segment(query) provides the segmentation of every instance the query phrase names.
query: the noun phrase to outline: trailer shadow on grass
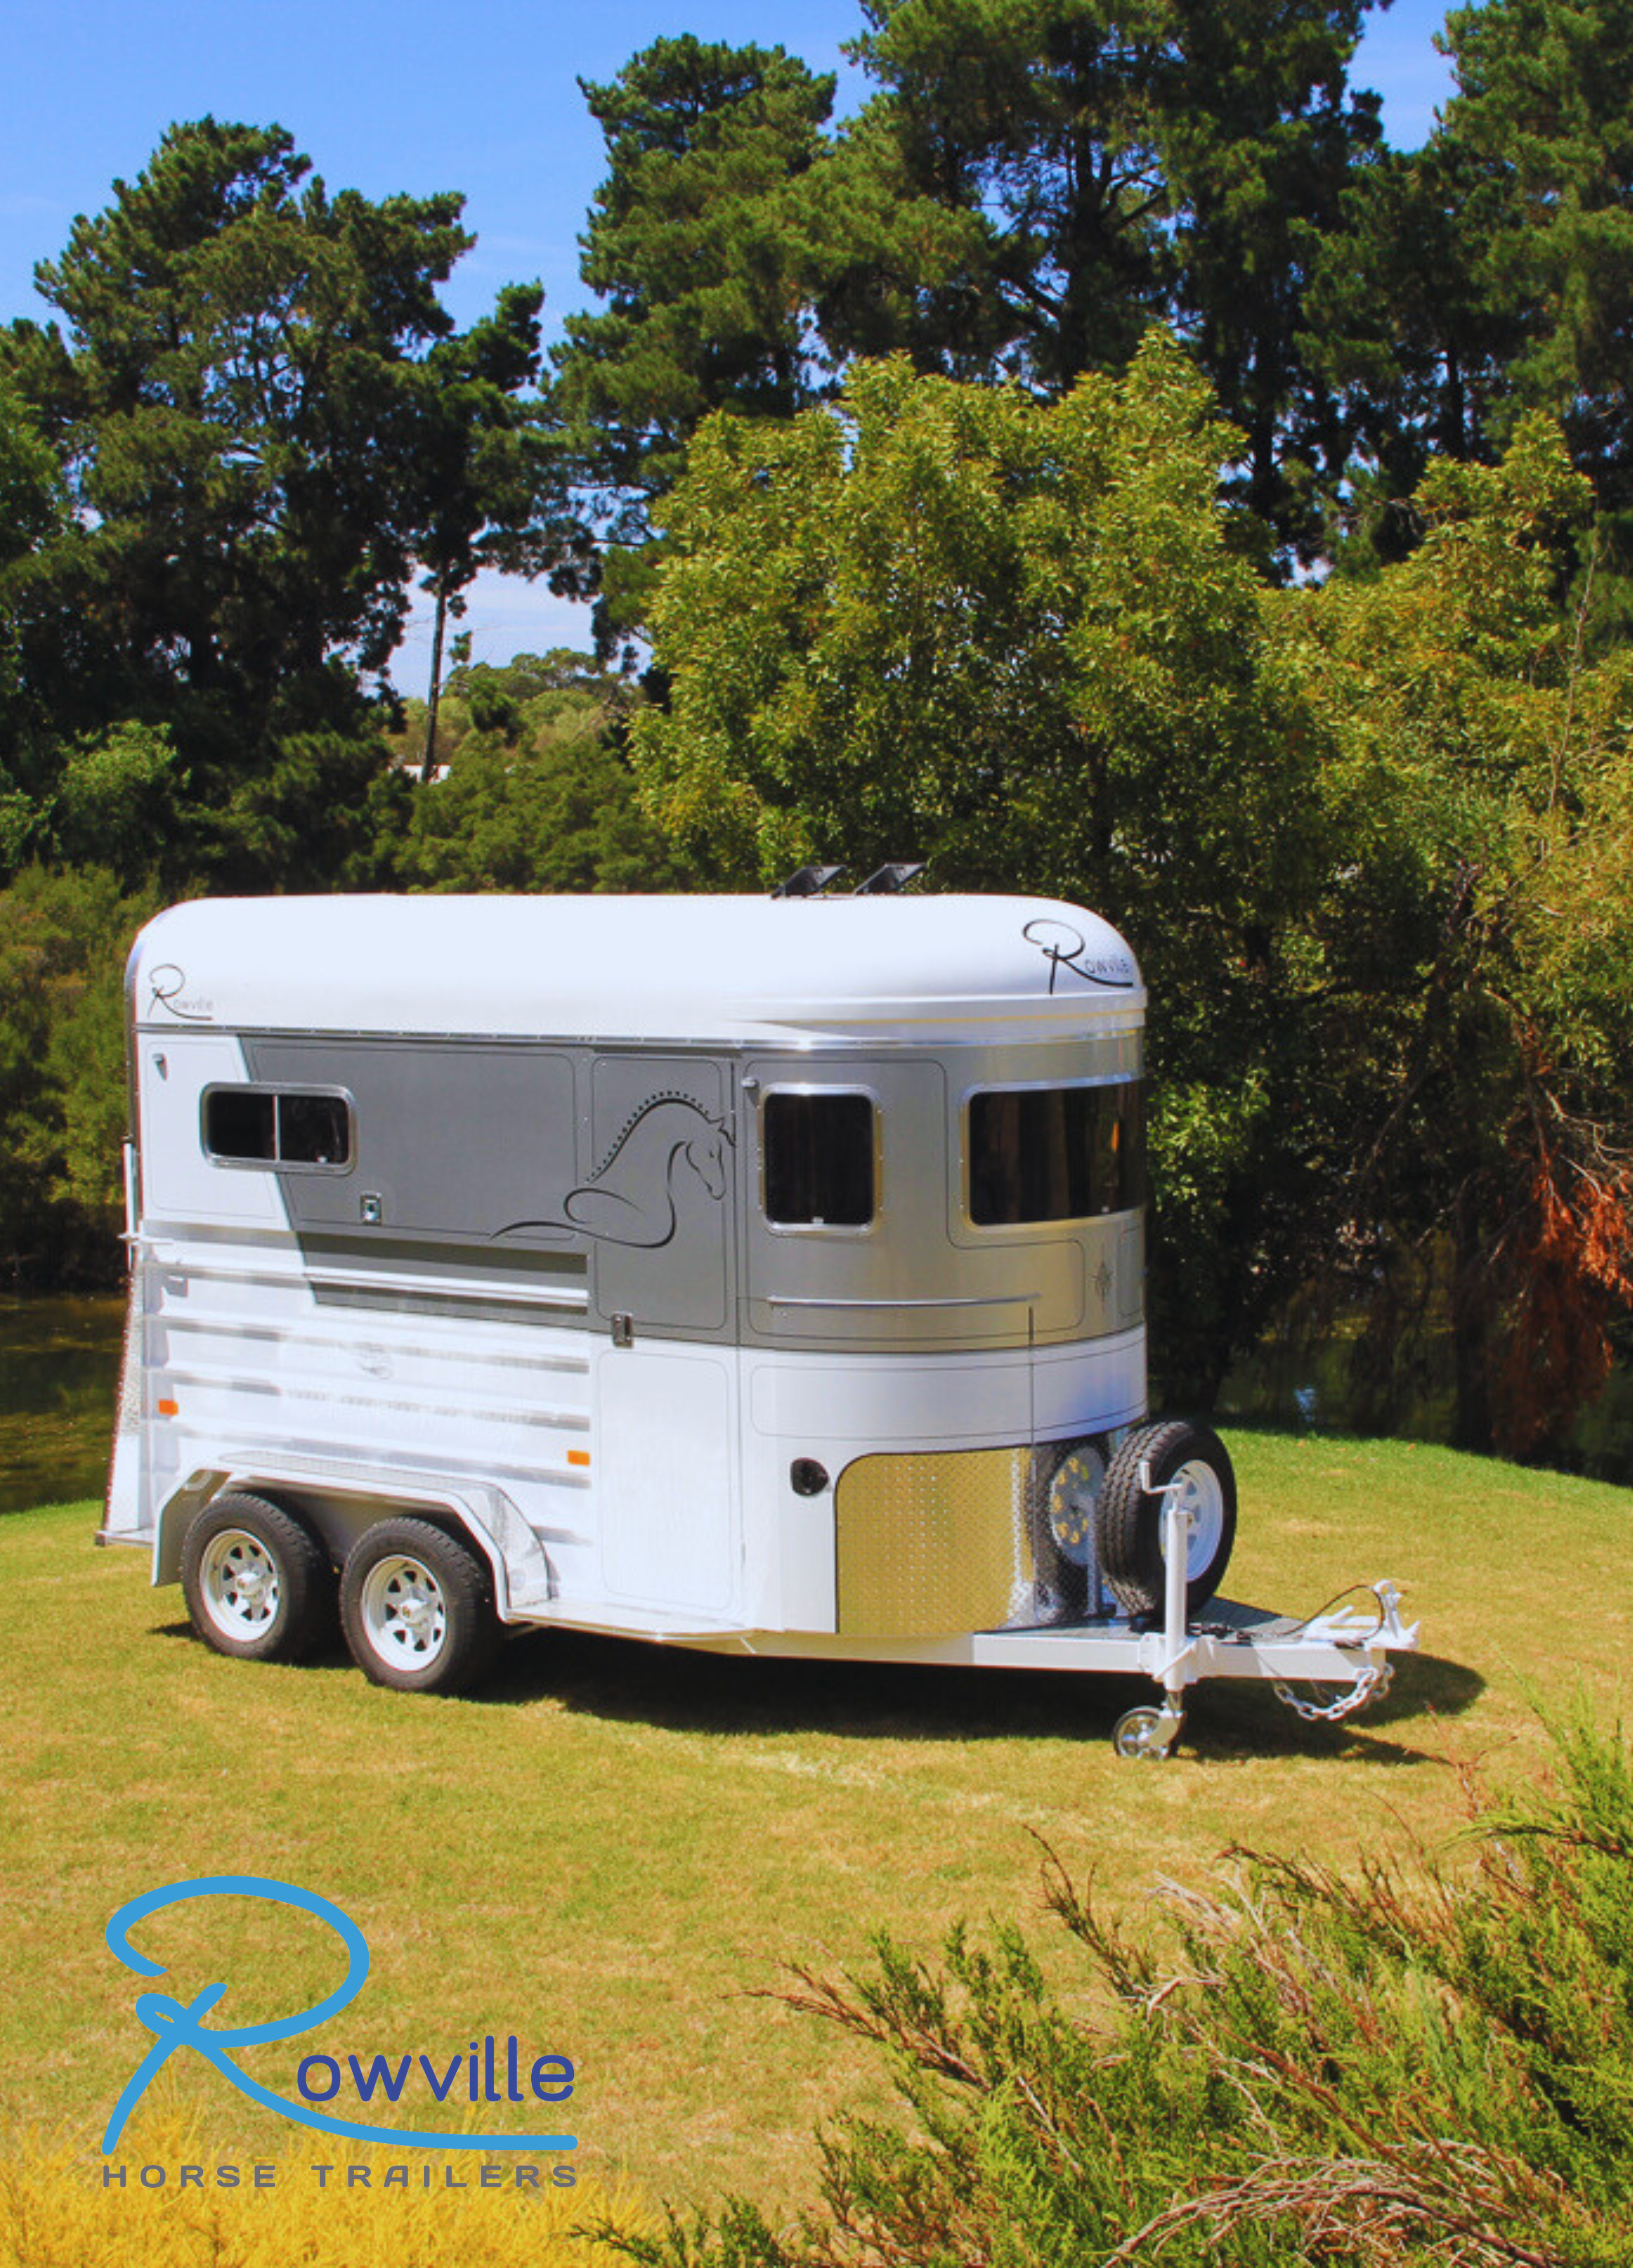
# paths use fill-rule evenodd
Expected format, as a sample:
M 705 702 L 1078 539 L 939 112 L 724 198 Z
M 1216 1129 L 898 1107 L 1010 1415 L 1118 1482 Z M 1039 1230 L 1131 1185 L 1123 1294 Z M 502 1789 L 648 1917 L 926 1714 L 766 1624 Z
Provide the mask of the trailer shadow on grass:
M 1144 1677 L 690 1653 L 581 1632 L 534 1632 L 513 1639 L 478 1699 L 504 1707 L 550 1700 L 575 1713 L 680 1733 L 771 1736 L 801 1734 L 853 1740 L 965 1743 L 1036 1740 L 1074 1742 L 1107 1737 L 1123 1711 L 1154 1700 L 1157 1688 Z M 1465 1665 L 1431 1656 L 1398 1657 L 1393 1688 L 1354 1719 L 1332 1724 L 1295 1717 L 1265 1685 L 1216 1680 L 1193 1690 L 1183 1741 L 1189 1752 L 1225 1762 L 1319 1744 L 1336 1749 L 1359 1741 L 1376 1761 L 1418 1762 L 1435 1753 L 1413 1739 L 1391 1738 L 1389 1729 L 1462 1715 L 1483 1692 L 1485 1681 Z
M 766 1737 L 806 1734 L 847 1740 L 959 1743 L 1025 1741 L 1078 1742 L 1107 1738 L 1123 1711 L 1154 1702 L 1158 1688 L 1143 1676 L 714 1654 L 583 1632 L 533 1629 L 509 1639 L 493 1672 L 467 1701 L 503 1710 L 551 1702 L 576 1715 L 678 1734 Z M 1392 1689 L 1353 1718 L 1332 1723 L 1298 1719 L 1265 1683 L 1215 1679 L 1192 1690 L 1181 1742 L 1183 1752 L 1221 1764 L 1302 1750 L 1363 1748 L 1371 1761 L 1411 1763 L 1438 1759 L 1435 1748 L 1390 1735 L 1390 1729 L 1460 1717 L 1485 1690 L 1485 1680 L 1465 1664 L 1422 1653 L 1396 1656 Z M 360 1675 L 337 1637 L 305 1665 L 313 1672 Z M 180 1619 L 154 1625 L 152 1635 L 200 1646 L 189 1621 Z

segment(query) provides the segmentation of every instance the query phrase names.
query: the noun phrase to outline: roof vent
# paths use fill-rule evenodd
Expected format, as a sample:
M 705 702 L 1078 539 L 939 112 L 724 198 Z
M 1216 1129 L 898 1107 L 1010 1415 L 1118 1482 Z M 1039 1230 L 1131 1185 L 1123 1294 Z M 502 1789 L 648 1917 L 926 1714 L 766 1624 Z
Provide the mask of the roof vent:
M 924 871 L 924 862 L 894 862 L 880 866 L 855 889 L 854 895 L 891 895 L 901 891 Z
M 803 866 L 770 893 L 775 899 L 821 896 L 846 870 L 842 865 L 811 865 Z

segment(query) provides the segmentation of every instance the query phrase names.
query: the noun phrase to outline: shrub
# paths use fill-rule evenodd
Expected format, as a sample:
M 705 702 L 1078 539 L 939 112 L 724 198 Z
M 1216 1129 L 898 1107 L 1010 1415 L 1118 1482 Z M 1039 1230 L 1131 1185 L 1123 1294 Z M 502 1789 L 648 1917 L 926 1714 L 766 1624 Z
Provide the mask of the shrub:
M 831 1982 L 800 1970 L 785 1999 L 878 2045 L 911 2116 L 901 2123 L 846 2119 L 823 2140 L 825 2213 L 782 2232 L 747 2201 L 622 2245 L 651 2268 L 884 2268 L 1206 2262 L 1274 2268 L 1297 2263 L 1573 2268 L 1627 2261 L 1633 2182 L 1633 1774 L 1625 1744 L 1580 1722 L 1556 1730 L 1556 1786 L 1506 1803 L 1478 1802 L 1467 1838 L 1439 1861 L 1369 1862 L 1352 1878 L 1303 1859 L 1239 1854 L 1235 1876 L 1205 1895 L 1170 1892 L 1162 1928 L 1138 1940 L 1104 1919 L 1050 1855 L 1047 1900 L 1085 1965 L 1091 2017 L 1069 2012 L 1016 1928 L 998 1926 L 982 1943 L 960 1929 L 931 1963 L 881 1938 L 871 1973 Z
M 120 1161 L 126 1116 L 123 975 L 132 938 L 159 902 L 151 890 L 124 895 L 115 875 L 103 868 L 49 872 L 37 865 L 26 868 L 0 895 L 0 1152 L 7 1162 L 0 1179 L 0 1274 L 19 1283 L 83 1285 L 116 1282 L 120 1270 Z

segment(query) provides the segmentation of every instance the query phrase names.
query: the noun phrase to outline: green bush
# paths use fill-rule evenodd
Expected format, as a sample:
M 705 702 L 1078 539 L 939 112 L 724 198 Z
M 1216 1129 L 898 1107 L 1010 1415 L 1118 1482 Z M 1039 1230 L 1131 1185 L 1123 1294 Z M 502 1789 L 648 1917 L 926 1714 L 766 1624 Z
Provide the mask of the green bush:
M 114 875 L 102 867 L 53 872 L 33 865 L 0 892 L 0 1152 L 7 1161 L 0 1180 L 0 1276 L 21 1284 L 82 1286 L 115 1282 L 120 1270 L 121 1148 L 127 1127 L 123 983 L 126 961 L 136 932 L 160 903 L 151 890 L 127 895 Z
M 1168 1896 L 1162 1928 L 1137 1940 L 1106 1920 L 1049 1855 L 1047 1898 L 1084 1963 L 1069 2009 L 1015 1927 L 997 1926 L 985 1943 L 959 1930 L 931 1963 L 880 1938 L 872 1972 L 834 1983 L 800 1970 L 787 1999 L 878 2045 L 910 2115 L 901 2124 L 847 2117 L 823 2141 L 825 2213 L 783 2232 L 743 2200 L 712 2220 L 673 2217 L 666 2235 L 623 2247 L 650 2268 L 890 2268 L 1152 2262 L 1287 2268 L 1287 2264 L 1522 2264 L 1562 2268 L 1626 2262 L 1633 2182 L 1633 1770 L 1622 1736 L 1600 1737 L 1584 1721 L 1555 1731 L 1558 1785 L 1506 1803 L 1477 1802 L 1468 1835 L 1438 1862 L 1371 1862 L 1351 1877 L 1295 1859 L 1242 1855 L 1228 1887 Z

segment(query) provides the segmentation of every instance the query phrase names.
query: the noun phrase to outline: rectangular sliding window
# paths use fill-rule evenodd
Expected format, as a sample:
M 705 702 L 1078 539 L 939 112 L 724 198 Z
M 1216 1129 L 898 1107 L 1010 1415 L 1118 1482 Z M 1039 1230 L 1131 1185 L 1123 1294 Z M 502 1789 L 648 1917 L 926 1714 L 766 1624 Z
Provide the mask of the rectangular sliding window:
M 209 1089 L 203 1099 L 202 1134 L 205 1152 L 214 1159 L 288 1166 L 339 1168 L 349 1164 L 351 1151 L 350 1116 L 346 1099 L 339 1095 L 224 1086 Z
M 970 1219 L 977 1226 L 1011 1226 L 1089 1218 L 1132 1209 L 1143 1202 L 1144 1137 L 1141 1084 L 1135 1080 L 1093 1086 L 988 1090 L 971 1097 L 967 1123 Z
M 765 1098 L 762 1114 L 765 1213 L 769 1223 L 791 1226 L 864 1226 L 872 1220 L 876 1209 L 876 1140 L 874 1104 L 867 1095 L 847 1092 L 771 1091 Z

